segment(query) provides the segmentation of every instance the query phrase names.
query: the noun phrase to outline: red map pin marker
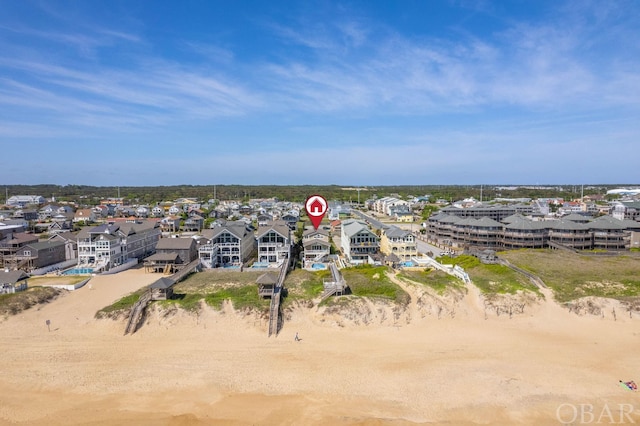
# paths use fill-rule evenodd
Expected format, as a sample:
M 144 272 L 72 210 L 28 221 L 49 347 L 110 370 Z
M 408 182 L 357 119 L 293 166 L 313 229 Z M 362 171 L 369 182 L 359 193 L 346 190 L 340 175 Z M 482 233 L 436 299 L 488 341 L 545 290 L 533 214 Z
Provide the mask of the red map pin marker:
M 306 212 L 310 219 L 316 231 L 320 225 L 322 220 L 326 213 L 328 208 L 328 204 L 325 198 L 319 195 L 312 195 L 306 200 L 305 205 Z

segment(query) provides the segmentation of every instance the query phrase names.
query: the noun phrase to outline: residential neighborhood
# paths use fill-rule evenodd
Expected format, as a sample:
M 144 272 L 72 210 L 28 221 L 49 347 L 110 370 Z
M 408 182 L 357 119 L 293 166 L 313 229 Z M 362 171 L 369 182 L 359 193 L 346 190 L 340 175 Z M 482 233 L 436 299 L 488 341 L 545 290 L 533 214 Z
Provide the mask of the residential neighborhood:
M 186 197 L 145 206 L 131 203 L 120 197 L 102 199 L 98 205 L 88 206 L 57 202 L 39 195 L 17 195 L 7 198 L 4 209 L 0 211 L 0 266 L 5 272 L 20 271 L 28 275 L 56 271 L 63 274 L 116 272 L 141 264 L 148 273 L 172 274 L 196 260 L 205 269 L 225 268 L 231 270 L 279 269 L 292 258 L 302 268 L 312 270 L 327 269 L 329 264 L 336 261 L 342 266 L 369 264 L 401 267 L 426 254 L 418 249 L 420 239 L 451 253 L 467 251 L 542 248 L 619 252 L 640 248 L 640 203 L 637 193 L 629 193 L 610 202 L 595 196 L 566 200 L 558 198 L 479 201 L 471 197 L 449 203 L 441 199 L 430 202 L 431 195 L 404 197 L 397 196 L 371 197 L 361 203 L 330 201 L 323 224 L 316 229 L 306 219 L 303 203 L 275 199 L 221 200 Z M 436 206 L 428 217 L 421 216 L 425 206 Z

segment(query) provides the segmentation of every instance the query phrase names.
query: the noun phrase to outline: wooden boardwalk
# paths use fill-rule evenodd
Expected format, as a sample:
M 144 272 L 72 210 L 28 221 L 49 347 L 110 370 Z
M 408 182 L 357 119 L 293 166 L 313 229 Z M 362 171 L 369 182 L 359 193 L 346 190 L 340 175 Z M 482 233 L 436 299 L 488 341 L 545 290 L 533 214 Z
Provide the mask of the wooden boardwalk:
M 281 295 L 285 278 L 288 271 L 289 263 L 290 259 L 288 258 L 283 262 L 271 300 L 269 314 L 269 325 L 268 336 L 277 335 L 280 329 L 281 323 L 280 307 Z
M 329 297 L 335 294 L 342 295 L 346 288 L 346 283 L 342 275 L 339 271 L 335 263 L 333 261 L 329 266 L 332 276 L 332 282 L 324 282 L 324 291 L 322 295 L 319 303 L 325 300 Z
M 137 301 L 132 308 L 126 328 L 124 334 L 133 334 L 138 329 L 140 321 L 148 304 L 151 300 L 151 290 L 147 289 L 140 297 Z
M 139 328 L 141 320 L 144 316 L 144 311 L 152 299 L 152 293 L 150 288 L 146 288 L 148 289 L 141 295 L 139 299 L 132 308 L 124 334 L 133 334 Z M 169 277 L 177 283 L 191 273 L 199 270 L 200 266 L 200 260 L 196 259 Z

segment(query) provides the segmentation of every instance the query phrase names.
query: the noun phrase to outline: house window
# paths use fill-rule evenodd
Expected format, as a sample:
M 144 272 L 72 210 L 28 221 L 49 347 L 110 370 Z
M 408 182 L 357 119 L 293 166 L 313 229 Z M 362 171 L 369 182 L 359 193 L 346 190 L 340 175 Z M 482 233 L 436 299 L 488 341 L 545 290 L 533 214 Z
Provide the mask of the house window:
M 31 256 L 31 251 L 29 250 L 25 250 L 24 252 L 24 256 Z

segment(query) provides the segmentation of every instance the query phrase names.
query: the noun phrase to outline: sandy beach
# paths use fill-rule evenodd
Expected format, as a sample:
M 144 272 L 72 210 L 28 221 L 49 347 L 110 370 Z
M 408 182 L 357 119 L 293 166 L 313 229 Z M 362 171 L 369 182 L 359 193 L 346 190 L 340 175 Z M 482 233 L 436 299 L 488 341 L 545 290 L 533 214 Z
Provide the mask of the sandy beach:
M 290 312 L 278 337 L 267 337 L 267 323 L 256 315 L 235 313 L 228 305 L 221 313 L 206 307 L 198 316 L 182 312 L 166 315 L 152 309 L 145 324 L 133 335 L 123 336 L 125 322 L 94 318 L 96 311 L 124 295 L 156 280 L 159 276 L 135 269 L 115 275 L 94 277 L 87 286 L 0 322 L 0 344 L 3 362 L 0 367 L 0 423 L 34 425 L 193 425 L 302 425 L 525 424 L 628 424 L 640 421 L 640 393 L 625 390 L 618 384 L 619 379 L 640 381 L 640 319 L 623 315 L 577 316 L 548 299 L 518 315 L 485 316 L 476 289 L 471 288 L 452 313 L 436 318 L 412 301 L 406 314 L 393 320 L 381 306 L 368 324 L 343 321 L 334 313 L 323 312 L 323 308 L 298 308 Z M 297 331 L 302 341 L 293 340 Z M 51 320 L 49 332 L 45 320 Z

